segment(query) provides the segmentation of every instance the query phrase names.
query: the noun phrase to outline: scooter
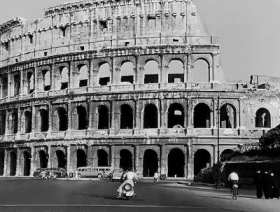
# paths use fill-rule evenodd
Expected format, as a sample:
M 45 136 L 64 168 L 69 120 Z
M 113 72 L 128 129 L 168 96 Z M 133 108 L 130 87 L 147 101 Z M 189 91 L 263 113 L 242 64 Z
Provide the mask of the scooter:
M 121 199 L 125 199 L 128 200 L 136 196 L 136 194 L 134 190 L 134 188 L 130 183 L 126 183 L 122 188 Z

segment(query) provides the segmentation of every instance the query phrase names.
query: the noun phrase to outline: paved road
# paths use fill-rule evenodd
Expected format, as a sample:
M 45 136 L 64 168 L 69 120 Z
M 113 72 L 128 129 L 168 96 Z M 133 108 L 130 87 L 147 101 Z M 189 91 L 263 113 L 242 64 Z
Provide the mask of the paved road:
M 137 195 L 135 199 L 131 200 L 118 200 L 113 197 L 119 183 L 91 181 L 66 181 L 58 180 L 52 181 L 30 180 L 22 180 L 0 180 L 0 211 L 46 211 L 50 212 L 71 211 L 99 211 L 103 212 L 112 211 L 146 211 L 177 212 L 177 211 L 200 212 L 232 212 L 243 211 L 266 212 L 279 211 L 280 205 L 280 200 L 258 200 L 251 196 L 242 196 L 236 201 L 231 200 L 231 196 L 226 191 L 215 191 L 214 189 L 196 188 L 174 183 L 155 184 L 149 183 L 138 183 L 136 189 Z

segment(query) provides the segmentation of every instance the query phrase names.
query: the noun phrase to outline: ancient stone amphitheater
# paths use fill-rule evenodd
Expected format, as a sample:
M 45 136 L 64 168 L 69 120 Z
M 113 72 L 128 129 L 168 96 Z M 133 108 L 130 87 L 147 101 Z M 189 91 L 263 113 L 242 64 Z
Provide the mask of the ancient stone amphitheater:
M 171 178 L 191 179 L 202 169 L 224 159 L 236 146 L 249 142 L 256 142 L 262 133 L 279 122 L 279 101 L 276 80 L 259 76 L 252 77 L 250 83 L 228 83 L 224 81 L 222 69 L 220 65 L 220 47 L 216 39 L 208 34 L 201 21 L 196 7 L 191 0 L 86 0 L 78 2 L 67 3 L 46 9 L 43 19 L 32 21 L 17 18 L 0 25 L 0 147 L 0 174 L 4 176 L 31 176 L 36 168 L 53 167 L 64 167 L 69 174 L 82 166 L 111 166 L 115 168 L 134 168 L 142 177 L 150 177 L 157 171 Z

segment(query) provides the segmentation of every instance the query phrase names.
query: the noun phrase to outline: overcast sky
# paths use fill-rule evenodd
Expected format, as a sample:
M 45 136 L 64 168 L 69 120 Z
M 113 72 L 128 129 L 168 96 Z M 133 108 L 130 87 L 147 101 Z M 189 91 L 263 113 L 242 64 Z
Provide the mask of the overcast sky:
M 280 0 L 193 0 L 198 7 L 200 14 L 206 25 L 210 33 L 220 37 L 222 48 L 222 63 L 226 78 L 229 80 L 247 80 L 251 74 L 262 74 L 280 77 Z M 66 0 L 1 0 L 0 15 L 0 22 L 2 23 L 8 20 L 12 17 L 19 16 L 29 19 L 39 18 L 43 16 L 43 9 L 61 3 L 68 1 Z

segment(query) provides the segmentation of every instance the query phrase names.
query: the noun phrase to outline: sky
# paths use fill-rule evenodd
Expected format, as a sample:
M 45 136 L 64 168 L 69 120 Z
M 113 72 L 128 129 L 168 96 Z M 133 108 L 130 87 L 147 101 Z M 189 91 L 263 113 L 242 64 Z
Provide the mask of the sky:
M 219 36 L 220 40 L 222 54 L 221 59 L 225 76 L 228 81 L 244 80 L 248 80 L 250 75 L 255 74 L 266 75 L 280 77 L 280 0 L 193 0 L 199 9 L 200 15 L 211 35 Z M 30 20 L 43 17 L 43 12 L 45 8 L 74 0 L 1 0 L 0 15 L 0 24 L 14 17 L 23 17 Z

